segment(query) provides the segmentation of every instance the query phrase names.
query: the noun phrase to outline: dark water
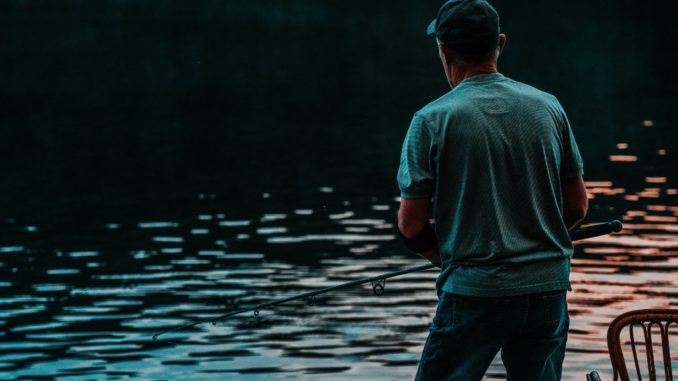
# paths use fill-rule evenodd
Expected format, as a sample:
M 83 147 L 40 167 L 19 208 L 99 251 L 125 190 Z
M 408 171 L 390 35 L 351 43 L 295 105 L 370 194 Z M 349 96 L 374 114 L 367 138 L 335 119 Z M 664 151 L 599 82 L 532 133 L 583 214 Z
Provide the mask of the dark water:
M 34 0 L 0 1 L 0 137 L 0 215 L 38 217 L 123 207 L 138 209 L 158 202 L 189 198 L 199 193 L 215 193 L 229 197 L 258 193 L 308 189 L 328 184 L 377 194 L 394 192 L 394 177 L 403 136 L 414 112 L 448 90 L 433 41 L 422 34 L 442 1 L 378 0 L 371 1 L 345 0 L 206 0 L 198 4 L 177 0 L 166 0 L 161 3 L 127 0 L 41 2 Z M 499 62 L 501 73 L 556 95 L 567 112 L 585 159 L 588 173 L 607 171 L 607 153 L 599 144 L 611 147 L 622 139 L 647 148 L 677 140 L 678 77 L 674 69 L 678 51 L 671 48 L 678 37 L 678 30 L 664 0 L 642 1 L 568 1 L 495 0 L 509 42 Z M 648 118 L 655 121 L 653 137 L 649 139 L 637 123 Z
M 308 308 L 303 301 L 263 310 L 258 317 L 248 314 L 163 337 L 178 344 L 152 340 L 153 332 L 300 292 L 422 263 L 405 252 L 392 233 L 398 199 L 391 195 L 359 195 L 328 186 L 293 195 L 273 191 L 254 196 L 242 203 L 205 193 L 163 215 L 131 219 L 129 210 L 103 216 L 95 214 L 73 223 L 34 225 L 28 220 L 4 219 L 1 230 L 0 267 L 3 271 L 0 322 L 0 377 L 4 379 L 101 379 L 221 379 L 264 380 L 362 379 L 379 380 L 409 379 L 413 376 L 435 307 L 434 270 L 389 280 L 383 297 L 374 296 L 369 286 L 334 292 L 319 299 L 317 305 Z M 564 380 L 582 380 L 586 371 L 596 369 L 609 376 L 605 336 L 609 321 L 629 309 L 677 307 L 678 289 L 678 184 L 666 151 L 639 151 L 622 143 L 610 151 L 607 177 L 588 178 L 592 207 L 589 222 L 623 218 L 626 228 L 621 234 L 587 240 L 578 245 L 571 275 L 574 291 L 569 294 L 571 324 Z M 488 371 L 487 378 L 506 378 L 498 358 Z M 651 159 L 657 175 L 645 176 Z

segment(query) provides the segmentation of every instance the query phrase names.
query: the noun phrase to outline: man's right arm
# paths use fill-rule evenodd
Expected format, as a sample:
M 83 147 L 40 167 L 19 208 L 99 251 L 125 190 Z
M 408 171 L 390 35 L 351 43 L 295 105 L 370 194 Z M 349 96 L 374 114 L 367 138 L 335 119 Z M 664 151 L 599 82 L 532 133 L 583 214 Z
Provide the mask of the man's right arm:
M 571 229 L 585 217 L 588 209 L 588 197 L 583 177 L 583 161 L 577 145 L 575 139 L 573 132 L 566 114 L 559 102 L 554 98 L 557 111 L 557 115 L 561 116 L 556 119 L 560 126 L 562 133 L 562 144 L 563 154 L 561 163 L 560 174 L 563 197 L 563 219 L 567 228 Z
M 571 229 L 585 217 L 588 209 L 588 198 L 584 181 L 581 175 L 576 177 L 568 178 L 562 180 L 563 200 L 563 219 L 568 229 Z

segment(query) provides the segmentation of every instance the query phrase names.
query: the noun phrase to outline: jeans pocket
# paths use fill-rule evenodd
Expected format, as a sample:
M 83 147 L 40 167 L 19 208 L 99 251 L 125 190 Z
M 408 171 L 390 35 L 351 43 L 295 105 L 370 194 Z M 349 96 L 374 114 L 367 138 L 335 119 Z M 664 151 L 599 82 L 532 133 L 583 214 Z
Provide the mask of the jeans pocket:
M 454 316 L 454 294 L 444 291 L 439 294 L 438 304 L 434 318 L 432 323 L 431 330 L 442 331 L 448 331 L 453 328 Z
M 470 330 L 476 330 L 484 332 L 488 334 L 498 334 L 502 331 L 505 324 L 505 319 L 510 318 L 507 314 L 510 309 L 511 298 L 480 297 L 461 295 L 454 295 L 453 318 L 452 325 L 454 329 L 458 329 L 463 331 Z
M 569 324 L 569 320 L 566 297 L 566 291 L 564 290 L 553 293 L 546 294 L 541 296 L 541 300 L 543 304 L 543 333 L 549 336 L 558 336 L 568 329 Z

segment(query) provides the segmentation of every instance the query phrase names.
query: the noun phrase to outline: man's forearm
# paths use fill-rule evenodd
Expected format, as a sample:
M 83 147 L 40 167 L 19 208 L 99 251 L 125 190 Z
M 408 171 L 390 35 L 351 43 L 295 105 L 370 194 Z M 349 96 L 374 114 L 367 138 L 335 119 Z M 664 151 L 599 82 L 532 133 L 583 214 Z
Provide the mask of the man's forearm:
M 401 206 L 398 213 L 398 223 L 397 230 L 407 247 L 436 266 L 440 268 L 440 259 L 436 235 L 429 222 L 429 215 L 430 197 L 415 199 L 401 199 Z

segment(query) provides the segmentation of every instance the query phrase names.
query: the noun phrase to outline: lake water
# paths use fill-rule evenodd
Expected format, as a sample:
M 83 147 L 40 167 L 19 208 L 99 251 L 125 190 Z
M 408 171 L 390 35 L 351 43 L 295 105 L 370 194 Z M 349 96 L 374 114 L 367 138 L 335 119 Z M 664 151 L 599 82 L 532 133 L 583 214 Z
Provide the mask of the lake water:
M 251 313 L 161 337 L 171 342 L 151 340 L 154 332 L 300 292 L 424 263 L 405 250 L 394 235 L 393 224 L 398 205 L 395 194 L 363 194 L 330 185 L 297 192 L 268 192 L 237 201 L 204 193 L 174 208 L 137 217 L 136 210 L 121 210 L 70 220 L 35 223 L 6 216 L 0 225 L 0 379 L 106 379 L 369 380 L 411 380 L 435 309 L 434 270 L 388 279 L 384 295 L 375 297 L 369 285 L 323 294 L 312 307 L 300 300 L 262 311 L 257 318 Z M 591 369 L 609 379 L 610 369 L 605 340 L 608 322 L 625 311 L 643 308 L 676 308 L 678 291 L 678 186 L 675 169 L 665 148 L 639 150 L 629 143 L 620 143 L 609 151 L 606 175 L 587 179 L 592 203 L 588 223 L 621 218 L 626 225 L 623 233 L 579 242 L 572 264 L 573 291 L 569 295 L 571 323 L 563 380 L 582 380 Z M 486 374 L 488 379 L 506 378 L 500 360 L 496 359 Z
M 45 2 L 12 0 L 0 3 L 0 153 L 0 379 L 60 379 L 408 380 L 413 376 L 435 307 L 434 270 L 388 279 L 384 295 L 375 297 L 369 285 L 325 294 L 311 307 L 300 301 L 218 322 L 164 337 L 177 344 L 152 340 L 152 335 L 164 329 L 328 285 L 424 263 L 406 251 L 393 234 L 397 205 L 395 178 L 401 144 L 411 117 L 420 107 L 448 91 L 435 45 L 423 32 L 440 5 L 440 0 L 337 1 L 259 0 Z M 622 312 L 639 308 L 676 307 L 678 292 L 678 130 L 674 43 L 678 35 L 665 1 L 621 2 L 569 1 L 493 0 L 509 42 L 499 61 L 502 74 L 556 95 L 567 112 L 583 156 L 592 199 L 587 223 L 622 219 L 626 228 L 621 234 L 579 242 L 572 264 L 571 323 L 564 380 L 580 380 L 593 368 L 610 377 L 605 338 L 608 323 Z M 487 372 L 490 379 L 506 377 L 498 359 Z

